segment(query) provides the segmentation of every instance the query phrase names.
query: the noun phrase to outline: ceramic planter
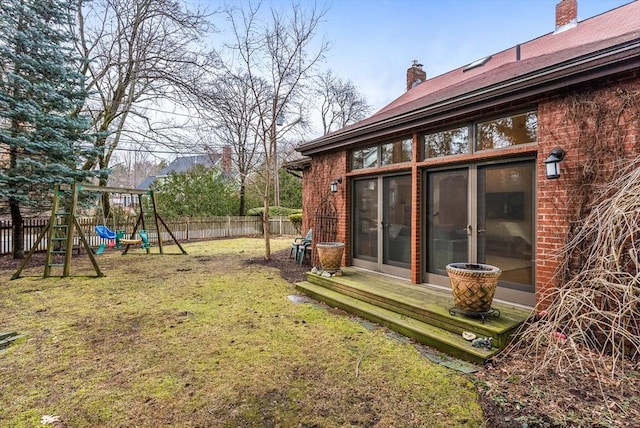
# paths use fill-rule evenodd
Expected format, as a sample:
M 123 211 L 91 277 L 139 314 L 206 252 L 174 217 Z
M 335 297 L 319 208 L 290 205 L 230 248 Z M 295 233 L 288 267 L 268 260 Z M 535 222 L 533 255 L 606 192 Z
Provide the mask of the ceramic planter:
M 483 264 L 461 263 L 451 263 L 446 266 L 451 285 L 456 308 L 466 312 L 475 313 L 481 313 L 490 311 L 498 279 L 502 273 L 499 268 L 491 265 Z
M 344 243 L 336 242 L 322 242 L 316 244 L 316 248 L 318 255 L 320 267 L 323 271 L 332 272 L 339 271 L 345 246 Z

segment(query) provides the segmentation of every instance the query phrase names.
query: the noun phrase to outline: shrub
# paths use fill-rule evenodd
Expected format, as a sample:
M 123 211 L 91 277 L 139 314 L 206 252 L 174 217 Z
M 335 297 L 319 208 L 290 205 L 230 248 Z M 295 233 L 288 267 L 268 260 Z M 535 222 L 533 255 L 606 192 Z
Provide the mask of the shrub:
M 269 209 L 269 216 L 288 216 L 292 214 L 298 213 L 302 213 L 301 209 L 288 208 L 284 207 L 272 206 Z M 255 208 L 247 210 L 247 215 L 252 216 L 263 216 L 264 211 L 264 207 L 259 207 Z
M 302 212 L 290 214 L 289 215 L 288 217 L 294 227 L 299 234 L 302 234 L 301 228 L 302 224 L 302 220 L 303 216 Z

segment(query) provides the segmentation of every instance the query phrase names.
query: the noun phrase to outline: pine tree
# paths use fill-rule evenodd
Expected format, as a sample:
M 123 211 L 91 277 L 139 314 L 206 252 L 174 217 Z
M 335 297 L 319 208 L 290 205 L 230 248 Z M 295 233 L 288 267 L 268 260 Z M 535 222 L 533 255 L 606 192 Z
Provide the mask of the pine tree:
M 82 59 L 73 54 L 71 34 L 69 30 L 72 18 L 72 3 L 68 0 L 1 0 L 0 9 L 0 202 L 8 204 L 13 224 L 13 257 L 23 258 L 23 211 L 27 208 L 46 209 L 51 199 L 50 192 L 54 183 L 68 183 L 82 180 L 96 173 L 82 170 L 79 166 L 88 158 L 95 155 L 91 144 L 87 144 L 89 122 L 76 113 L 86 100 L 87 94 L 84 88 L 84 77 L 78 72 Z

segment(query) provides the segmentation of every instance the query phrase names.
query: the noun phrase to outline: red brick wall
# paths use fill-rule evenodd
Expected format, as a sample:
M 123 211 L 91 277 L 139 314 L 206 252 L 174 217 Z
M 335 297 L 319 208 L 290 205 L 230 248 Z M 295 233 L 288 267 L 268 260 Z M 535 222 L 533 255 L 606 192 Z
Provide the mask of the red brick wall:
M 624 160 L 629 161 L 640 157 L 640 78 L 636 77 L 627 81 L 597 88 L 585 87 L 578 91 L 541 102 L 538 109 L 537 214 L 536 288 L 538 301 L 542 301 L 546 292 L 560 280 L 561 273 L 557 271 L 562 256 L 559 252 L 568 238 L 570 222 L 575 221 L 580 215 L 580 208 L 592 192 L 594 183 L 606 183 Z M 561 178 L 553 180 L 546 179 L 544 161 L 553 147 L 560 147 L 566 151 L 565 159 L 561 163 Z
M 421 171 L 416 165 L 416 160 L 420 159 L 420 139 L 418 135 L 414 133 L 412 153 L 413 164 L 412 169 L 412 196 L 413 200 L 411 218 L 412 235 L 411 236 L 411 279 L 412 283 L 418 283 L 422 282 L 422 257 L 420 249 L 422 248 L 420 239 L 422 235 L 421 227 L 422 188 Z
M 579 202 L 576 198 L 584 178 L 596 164 L 602 165 L 597 180 L 604 181 L 619 167 L 617 163 L 620 159 L 634 159 L 640 156 L 640 74 L 636 73 L 623 80 L 595 87 L 585 87 L 574 92 L 545 99 L 538 103 L 537 191 L 536 278 L 536 290 L 538 301 L 542 300 L 544 293 L 557 284 L 556 272 L 560 261 L 558 252 L 566 242 L 569 231 L 569 222 L 576 219 Z M 350 265 L 349 254 L 348 216 L 349 210 L 348 149 L 312 157 L 312 167 L 304 172 L 303 185 L 303 230 L 312 226 L 314 213 L 324 198 L 332 198 L 338 211 L 339 219 L 337 240 L 347 245 L 342 265 Z M 415 283 L 421 282 L 421 264 L 420 223 L 422 203 L 420 199 L 421 189 L 422 168 L 442 165 L 448 162 L 445 157 L 420 161 L 415 133 L 414 144 L 414 160 L 411 164 L 414 200 L 412 216 L 412 267 L 411 280 Z M 546 179 L 544 161 L 554 147 L 560 147 L 566 151 L 565 159 L 561 163 L 561 178 L 553 180 Z M 514 146 L 500 151 L 500 156 L 518 156 L 532 153 L 529 147 Z M 480 161 L 494 154 L 478 153 L 456 158 L 460 161 Z M 329 194 L 330 181 L 341 176 L 343 180 L 336 194 Z M 594 145 L 605 149 L 598 156 L 599 161 L 594 163 Z M 400 167 L 407 169 L 407 164 L 382 168 L 386 173 Z M 604 110 L 611 116 L 600 122 Z M 375 174 L 381 171 L 366 171 Z
M 349 185 L 346 175 L 348 168 L 348 151 L 339 151 L 313 157 L 311 167 L 304 172 L 302 185 L 303 191 L 303 222 L 302 229 L 307 230 L 314 225 L 314 216 L 323 201 L 328 198 L 335 206 L 338 213 L 338 224 L 336 241 L 345 243 L 345 250 L 343 258 L 343 266 L 347 263 L 349 251 L 348 220 L 348 214 L 347 205 L 349 189 Z M 330 193 L 330 182 L 341 177 L 343 182 L 339 184 L 337 193 Z

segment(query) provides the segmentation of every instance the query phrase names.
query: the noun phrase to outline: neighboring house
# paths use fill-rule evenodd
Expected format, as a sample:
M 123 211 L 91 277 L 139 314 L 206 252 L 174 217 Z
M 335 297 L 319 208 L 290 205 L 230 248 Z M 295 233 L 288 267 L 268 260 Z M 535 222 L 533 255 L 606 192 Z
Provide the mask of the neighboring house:
M 222 153 L 214 153 L 207 155 L 202 155 L 182 157 L 177 158 L 164 168 L 155 176 L 147 176 L 137 187 L 137 189 L 148 190 L 153 182 L 160 182 L 168 177 L 172 172 L 179 173 L 183 173 L 188 171 L 197 165 L 201 165 L 207 168 L 211 168 L 217 165 L 220 165 L 224 174 L 230 174 L 232 166 L 231 147 L 224 146 Z
M 407 70 L 407 91 L 386 107 L 365 120 L 299 146 L 298 151 L 311 160 L 297 167 L 303 170 L 304 230 L 313 226 L 314 213 L 324 199 L 332 197 L 339 214 L 338 239 L 347 245 L 342 263 L 410 279 L 412 283 L 436 287 L 449 287 L 445 266 L 452 262 L 473 262 L 497 265 L 504 271 L 495 298 L 532 307 L 539 301 L 545 290 L 554 285 L 560 250 L 570 232 L 570 220 L 575 218 L 576 196 L 592 167 L 614 169 L 621 158 L 631 161 L 640 157 L 640 0 L 577 23 L 577 0 L 562 0 L 557 4 L 555 31 L 430 79 L 417 61 Z M 546 173 L 547 160 L 553 160 L 556 147 L 564 150 L 559 177 Z M 330 182 L 341 177 L 337 193 L 329 194 Z

